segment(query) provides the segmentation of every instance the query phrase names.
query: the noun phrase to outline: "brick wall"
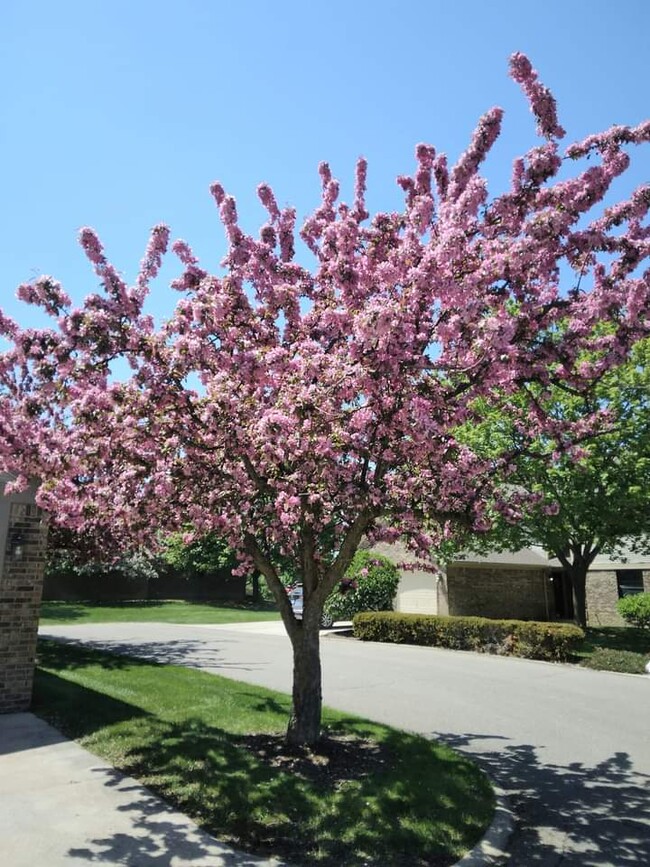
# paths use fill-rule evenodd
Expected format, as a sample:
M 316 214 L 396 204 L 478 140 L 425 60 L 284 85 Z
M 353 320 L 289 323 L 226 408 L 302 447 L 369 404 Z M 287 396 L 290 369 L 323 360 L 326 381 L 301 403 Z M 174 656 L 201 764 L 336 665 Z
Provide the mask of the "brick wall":
M 598 571 L 589 571 L 587 578 L 586 587 L 587 621 L 590 626 L 623 626 L 627 625 L 617 610 L 617 603 L 619 599 L 616 571 Z M 643 570 L 644 592 L 650 592 L 650 570 Z M 625 564 L 621 566 L 622 570 L 628 568 Z
M 475 567 L 453 564 L 447 568 L 447 589 L 449 614 L 459 616 L 481 616 L 493 618 L 547 620 L 553 616 L 553 605 L 552 590 L 549 586 L 547 570 L 531 568 L 527 569 L 511 567 Z
M 42 511 L 32 503 L 22 501 L 23 495 L 18 502 L 2 498 L 0 513 L 0 541 L 4 542 L 0 552 L 0 713 L 21 711 L 30 707 L 34 664 L 42 586 L 47 530 Z M 21 537 L 20 552 L 12 550 L 18 533 Z

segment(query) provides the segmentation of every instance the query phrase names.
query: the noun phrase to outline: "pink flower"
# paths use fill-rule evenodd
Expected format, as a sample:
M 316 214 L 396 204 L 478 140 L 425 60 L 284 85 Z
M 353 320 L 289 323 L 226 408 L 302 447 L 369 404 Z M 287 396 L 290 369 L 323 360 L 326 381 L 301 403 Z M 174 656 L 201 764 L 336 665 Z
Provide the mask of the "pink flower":
M 558 124 L 556 102 L 550 91 L 539 82 L 537 72 L 533 68 L 529 60 L 524 54 L 517 52 L 510 57 L 510 72 L 513 79 L 520 84 L 529 101 L 531 109 L 537 120 L 537 130 L 540 135 L 549 139 L 564 137 L 566 131 Z
M 157 276 L 159 270 L 162 262 L 162 258 L 166 252 L 170 233 L 168 227 L 160 223 L 152 229 L 152 234 L 143 259 L 141 263 L 140 270 L 137 280 L 138 287 L 143 291 L 146 291 L 149 281 Z
M 479 166 L 485 158 L 500 134 L 503 112 L 501 108 L 495 107 L 481 117 L 472 138 L 470 145 L 452 170 L 449 196 L 455 200 L 466 188 L 471 178 L 475 176 Z
M 225 198 L 225 192 L 223 186 L 218 182 L 214 182 L 210 187 L 210 191 L 218 207 L 222 207 L 221 206 Z

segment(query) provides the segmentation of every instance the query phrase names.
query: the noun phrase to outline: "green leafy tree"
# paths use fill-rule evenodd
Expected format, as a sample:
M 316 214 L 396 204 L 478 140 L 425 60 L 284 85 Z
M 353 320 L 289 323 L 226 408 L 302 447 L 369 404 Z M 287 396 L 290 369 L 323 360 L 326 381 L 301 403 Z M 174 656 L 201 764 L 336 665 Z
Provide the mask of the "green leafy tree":
M 186 577 L 202 575 L 218 578 L 233 572 L 238 565 L 235 553 L 220 535 L 213 532 L 189 539 L 187 533 L 176 532 L 166 537 L 161 550 L 161 559 L 167 568 Z M 255 570 L 250 577 L 253 602 L 259 602 L 262 598 L 259 572 Z
M 358 551 L 339 586 L 333 591 L 325 602 L 324 611 L 332 620 L 351 620 L 355 614 L 363 611 L 392 610 L 400 576 L 397 567 L 385 557 L 366 551 Z
M 217 574 L 236 567 L 237 563 L 236 557 L 225 541 L 217 533 L 209 533 L 189 540 L 187 534 L 181 533 L 172 533 L 165 539 L 161 554 L 163 561 L 173 569 L 181 573 L 190 574 Z
M 463 542 L 478 551 L 511 550 L 539 544 L 560 561 L 571 584 L 575 618 L 582 627 L 586 625 L 586 575 L 597 554 L 622 555 L 628 550 L 646 551 L 650 549 L 650 341 L 637 343 L 630 362 L 608 372 L 588 397 L 560 385 L 523 389 L 507 409 L 490 409 L 480 424 L 464 426 L 460 436 L 481 453 L 495 457 L 511 454 L 510 467 L 504 474 L 501 500 L 494 505 L 492 531 Z M 520 421 L 523 416 L 544 415 L 558 420 L 558 426 L 571 420 L 574 430 L 579 429 L 581 419 L 593 418 L 597 411 L 602 413 L 600 428 L 581 441 L 563 442 L 543 435 L 531 445 L 519 441 Z

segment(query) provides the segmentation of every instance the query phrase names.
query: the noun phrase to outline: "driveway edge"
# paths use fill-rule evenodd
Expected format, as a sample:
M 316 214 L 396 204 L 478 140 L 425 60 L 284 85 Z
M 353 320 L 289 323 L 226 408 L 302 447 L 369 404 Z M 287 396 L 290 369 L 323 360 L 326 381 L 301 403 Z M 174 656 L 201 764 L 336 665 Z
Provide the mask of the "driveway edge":
M 482 867 L 495 864 L 507 857 L 507 844 L 514 830 L 515 821 L 506 796 L 503 790 L 493 784 L 496 797 L 495 813 L 492 822 L 481 840 L 452 867 Z

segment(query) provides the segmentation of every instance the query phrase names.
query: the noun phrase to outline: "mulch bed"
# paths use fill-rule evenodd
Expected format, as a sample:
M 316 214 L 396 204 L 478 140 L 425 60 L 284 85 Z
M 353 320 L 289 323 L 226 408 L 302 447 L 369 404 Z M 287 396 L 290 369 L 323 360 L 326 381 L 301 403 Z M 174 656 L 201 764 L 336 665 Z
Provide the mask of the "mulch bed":
M 362 779 L 378 771 L 390 761 L 390 751 L 386 746 L 371 740 L 349 735 L 327 734 L 314 748 L 289 746 L 282 735 L 255 734 L 242 737 L 239 743 L 260 761 L 269 766 L 298 775 L 318 786 L 335 789 L 350 781 Z

